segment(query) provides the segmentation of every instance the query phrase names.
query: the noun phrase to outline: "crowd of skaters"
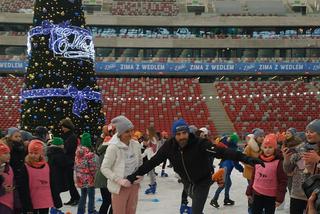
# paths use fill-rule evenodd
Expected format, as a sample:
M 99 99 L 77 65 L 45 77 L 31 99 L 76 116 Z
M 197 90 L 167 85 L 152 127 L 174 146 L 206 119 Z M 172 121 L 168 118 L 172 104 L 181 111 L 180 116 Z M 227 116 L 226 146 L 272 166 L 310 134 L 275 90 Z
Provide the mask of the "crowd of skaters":
M 77 214 L 87 213 L 91 214 L 102 213 L 130 214 L 136 213 L 140 183 L 147 173 L 150 180 L 149 187 L 145 190 L 145 194 L 156 194 L 157 185 L 156 176 L 167 177 L 165 170 L 168 159 L 170 165 L 177 174 L 184 187 L 181 191 L 181 200 L 180 213 L 202 214 L 211 186 L 215 181 L 219 185 L 209 204 L 219 209 L 218 199 L 220 194 L 224 189 L 224 206 L 231 206 L 235 204 L 229 194 L 232 183 L 231 174 L 234 167 L 241 172 L 248 182 L 246 193 L 248 200 L 248 214 L 267 214 L 275 212 L 276 207 L 281 208 L 287 189 L 290 194 L 290 214 L 316 213 L 313 203 L 316 198 L 315 193 L 308 199 L 302 188 L 303 182 L 309 177 L 318 173 L 319 164 L 320 120 L 315 120 L 308 124 L 305 133 L 298 133 L 295 128 L 290 128 L 283 133 L 265 133 L 262 129 L 256 128 L 246 138 L 243 153 L 238 146 L 239 138 L 237 134 L 233 133 L 229 135 L 211 137 L 208 129 L 204 127 L 199 129 L 193 125 L 189 125 L 182 119 L 173 122 L 171 133 L 157 132 L 154 127 L 149 127 L 144 131 L 136 131 L 131 121 L 122 115 L 112 119 L 111 124 L 104 126 L 100 137 L 93 140 L 89 133 L 74 134 L 76 129 L 70 119 L 63 119 L 60 123 L 62 132 L 57 136 L 50 136 L 50 132 L 44 127 L 37 127 L 32 133 L 12 127 L 7 130 L 6 134 L 0 141 L 0 214 L 22 213 L 33 214 L 41 213 L 62 214 L 61 208 L 65 205 L 78 207 Z M 99 187 L 102 198 L 102 204 L 98 211 L 95 210 L 95 191 Z M 215 173 L 213 162 L 214 158 L 220 158 L 219 168 L 223 170 L 223 174 Z M 63 203 L 60 197 L 60 192 L 70 192 L 70 201 Z M 155 167 L 162 164 L 162 171 L 156 174 Z M 188 197 L 192 198 L 192 205 L 188 207 Z M 80 195 L 76 187 L 80 189 Z

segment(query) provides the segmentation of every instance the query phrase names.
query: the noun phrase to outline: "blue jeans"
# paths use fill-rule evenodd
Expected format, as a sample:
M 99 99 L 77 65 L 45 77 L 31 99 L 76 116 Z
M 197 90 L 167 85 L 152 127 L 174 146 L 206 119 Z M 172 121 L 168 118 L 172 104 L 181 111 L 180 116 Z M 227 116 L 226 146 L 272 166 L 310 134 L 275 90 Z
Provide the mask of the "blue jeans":
M 85 214 L 86 202 L 87 196 L 88 194 L 88 213 L 94 213 L 95 211 L 95 189 L 94 187 L 91 187 L 87 188 L 81 188 L 81 194 L 78 206 L 78 214 Z
M 228 173 L 226 176 L 225 183 L 223 187 L 218 187 L 218 189 L 216 191 L 213 199 L 216 200 L 218 200 L 219 196 L 223 189 L 225 189 L 225 199 L 229 199 L 230 198 L 229 195 L 230 190 L 232 183 L 231 178 L 231 174 Z

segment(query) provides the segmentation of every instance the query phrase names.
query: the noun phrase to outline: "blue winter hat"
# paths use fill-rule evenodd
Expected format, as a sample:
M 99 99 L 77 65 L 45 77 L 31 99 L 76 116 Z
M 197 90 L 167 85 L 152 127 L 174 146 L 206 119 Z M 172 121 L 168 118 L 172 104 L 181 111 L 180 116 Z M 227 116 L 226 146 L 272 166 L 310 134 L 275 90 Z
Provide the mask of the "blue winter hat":
M 320 119 L 316 119 L 314 120 L 307 125 L 306 130 L 311 130 L 309 131 L 315 132 L 319 134 L 320 134 Z
M 172 135 L 175 136 L 177 132 L 181 131 L 185 131 L 189 133 L 190 132 L 189 127 L 185 120 L 181 118 L 182 119 L 180 119 L 176 121 L 175 120 L 172 126 Z
M 254 135 L 254 138 L 261 137 L 263 137 L 265 135 L 264 130 L 263 130 L 259 128 L 256 128 L 252 130 L 252 134 Z
M 288 129 L 286 130 L 292 134 L 292 136 L 294 136 L 298 133 L 297 132 L 296 128 L 291 127 Z
M 11 137 L 9 136 L 12 136 L 15 132 L 19 132 L 21 130 L 15 127 L 10 127 L 9 129 L 8 127 L 7 136 Z

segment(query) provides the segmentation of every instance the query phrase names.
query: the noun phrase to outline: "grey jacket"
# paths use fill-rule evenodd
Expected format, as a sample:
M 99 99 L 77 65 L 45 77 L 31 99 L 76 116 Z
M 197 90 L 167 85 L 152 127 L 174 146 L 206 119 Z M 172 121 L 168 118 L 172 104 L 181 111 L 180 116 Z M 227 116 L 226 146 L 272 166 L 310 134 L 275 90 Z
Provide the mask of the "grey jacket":
M 289 161 L 284 160 L 283 165 L 284 171 L 288 174 L 292 175 L 292 184 L 291 193 L 290 197 L 293 198 L 303 200 L 307 200 L 307 198 L 302 188 L 302 185 L 307 178 L 312 174 L 308 173 L 304 173 L 304 169 L 299 169 L 297 165 L 297 163 L 301 158 L 299 153 L 294 153 L 291 157 Z M 296 148 L 298 149 L 305 146 L 307 143 L 304 142 L 295 147 Z
M 97 171 L 95 177 L 94 186 L 97 188 L 107 188 L 107 178 L 101 173 L 100 169 L 98 170 Z M 98 147 L 97 152 L 98 156 L 99 154 L 99 164 L 101 167 L 102 162 L 104 158 L 105 153 L 108 146 L 107 144 L 102 144 Z

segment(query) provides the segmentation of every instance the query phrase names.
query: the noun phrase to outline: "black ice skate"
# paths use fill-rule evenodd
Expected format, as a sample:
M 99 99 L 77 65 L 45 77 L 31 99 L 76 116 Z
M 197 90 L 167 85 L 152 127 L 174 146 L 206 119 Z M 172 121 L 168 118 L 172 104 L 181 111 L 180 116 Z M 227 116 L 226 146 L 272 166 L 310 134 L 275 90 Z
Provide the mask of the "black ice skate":
M 215 199 L 213 199 L 210 201 L 210 205 L 216 208 L 219 208 L 221 206 L 217 203 L 219 202 Z
M 229 206 L 233 206 L 235 203 L 236 202 L 228 198 L 227 198 L 225 199 L 224 200 L 224 205 Z

